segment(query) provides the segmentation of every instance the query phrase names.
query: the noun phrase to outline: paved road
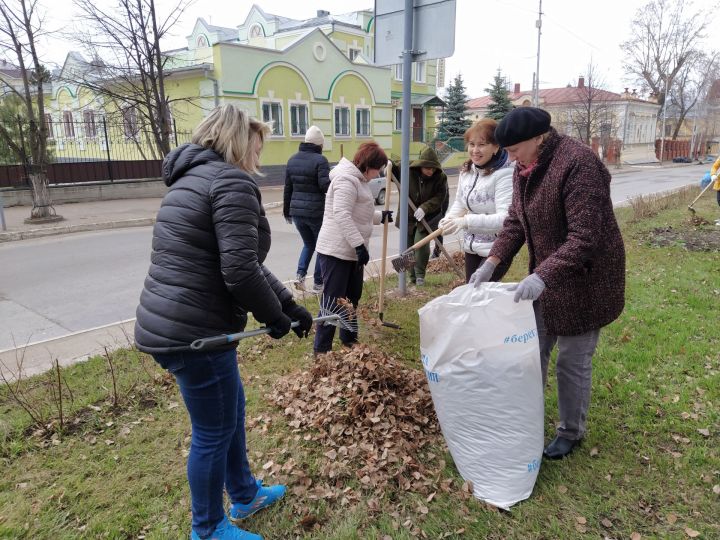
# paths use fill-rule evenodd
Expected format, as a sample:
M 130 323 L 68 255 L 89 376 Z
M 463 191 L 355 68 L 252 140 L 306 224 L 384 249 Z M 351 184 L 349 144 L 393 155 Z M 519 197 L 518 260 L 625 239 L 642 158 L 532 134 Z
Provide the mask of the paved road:
M 151 238 L 151 227 L 81 233 L 0 244 L 0 351 L 7 349 L 133 318 L 142 283 L 148 267 Z M 650 169 L 616 175 L 612 185 L 612 195 L 614 203 L 623 203 L 630 196 L 667 190 L 699 181 L 699 169 L 695 167 Z M 285 223 L 278 209 L 268 212 L 273 233 L 273 245 L 266 264 L 282 281 L 294 278 L 301 243 L 293 226 Z M 370 254 L 376 258 L 381 252 L 381 227 L 376 227 L 371 243 Z M 391 226 L 389 254 L 396 253 L 398 244 L 397 228 Z

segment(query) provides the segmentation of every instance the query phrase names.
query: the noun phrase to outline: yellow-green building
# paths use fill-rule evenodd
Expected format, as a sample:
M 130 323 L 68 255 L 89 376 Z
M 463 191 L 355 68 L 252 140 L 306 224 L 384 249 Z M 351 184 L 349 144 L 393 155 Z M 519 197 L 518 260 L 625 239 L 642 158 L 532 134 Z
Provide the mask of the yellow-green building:
M 402 66 L 378 67 L 372 65 L 374 22 L 373 11 L 367 10 L 335 15 L 320 10 L 313 19 L 297 20 L 266 13 L 257 5 L 253 5 L 244 21 L 235 28 L 211 25 L 201 18 L 197 20 L 184 48 L 165 52 L 168 59 L 165 87 L 171 102 L 172 115 L 179 142 L 183 142 L 196 124 L 217 104 L 232 101 L 256 117 L 271 123 L 273 132 L 263 151 L 262 165 L 284 165 L 303 139 L 307 126 L 316 125 L 325 133 L 325 155 L 332 163 L 344 156 L 351 156 L 362 142 L 373 139 L 395 158 L 400 156 L 401 134 L 400 130 Z M 151 153 L 138 130 L 139 119 L 133 117 L 132 107 L 106 102 L 78 87 L 56 84 L 49 99 L 47 121 L 55 125 L 55 153 L 60 158 L 70 147 L 77 153 L 82 145 L 86 154 L 121 153 L 128 159 L 142 159 L 141 155 Z M 444 105 L 436 95 L 439 61 L 413 63 L 413 128 L 411 154 L 419 153 L 435 127 L 436 108 Z M 71 120 L 89 123 L 92 117 L 97 127 L 102 119 L 119 131 L 120 144 L 111 136 L 109 146 L 95 128 L 95 138 L 66 128 Z M 94 66 L 76 53 L 70 53 L 62 70 L 92 70 Z

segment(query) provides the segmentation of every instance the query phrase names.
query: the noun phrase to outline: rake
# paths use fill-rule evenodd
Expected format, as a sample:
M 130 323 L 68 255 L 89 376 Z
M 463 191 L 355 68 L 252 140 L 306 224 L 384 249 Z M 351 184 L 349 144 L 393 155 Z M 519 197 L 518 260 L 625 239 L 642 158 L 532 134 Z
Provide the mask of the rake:
M 697 213 L 696 212 L 694 208 L 695 203 L 699 200 L 702 196 L 713 184 L 712 180 L 700 193 L 692 202 L 688 207 L 688 210 L 693 214 Z
M 414 244 L 408 248 L 397 257 L 391 260 L 392 266 L 398 273 L 410 270 L 414 267 L 415 261 L 415 250 L 425 245 L 438 236 L 442 235 L 444 229 L 440 228 Z
M 358 328 L 357 318 L 347 307 L 336 303 L 332 306 L 323 302 L 320 307 L 320 312 L 319 316 L 313 319 L 313 323 L 332 325 L 353 332 L 357 332 Z M 191 350 L 196 351 L 200 351 L 209 349 L 248 338 L 270 333 L 271 329 L 267 327 L 262 327 L 257 329 L 248 331 L 230 334 L 226 334 L 205 338 L 198 339 L 192 342 L 190 346 Z M 297 321 L 293 321 L 290 328 L 295 328 L 301 324 Z

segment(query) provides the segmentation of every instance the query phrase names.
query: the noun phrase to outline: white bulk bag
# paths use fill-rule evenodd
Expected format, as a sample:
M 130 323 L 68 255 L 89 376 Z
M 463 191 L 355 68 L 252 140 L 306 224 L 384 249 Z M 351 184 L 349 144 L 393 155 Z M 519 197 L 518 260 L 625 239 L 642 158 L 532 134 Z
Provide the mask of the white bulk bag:
M 531 495 L 538 473 L 543 451 L 544 412 L 541 370 L 536 323 L 531 301 L 513 302 L 514 292 L 508 291 L 508 283 L 485 283 L 479 288 L 469 285 L 459 286 L 449 294 L 434 299 L 419 310 L 421 354 L 439 423 L 459 473 L 467 481 L 472 481 L 475 496 L 495 506 L 506 509 Z

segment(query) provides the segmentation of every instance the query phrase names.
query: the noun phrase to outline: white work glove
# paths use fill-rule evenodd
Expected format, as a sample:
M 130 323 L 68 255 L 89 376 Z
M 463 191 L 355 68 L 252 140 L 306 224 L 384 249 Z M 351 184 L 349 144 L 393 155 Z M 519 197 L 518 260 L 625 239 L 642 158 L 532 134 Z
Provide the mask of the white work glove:
M 467 228 L 467 220 L 465 216 L 460 217 L 446 217 L 440 220 L 438 226 L 443 230 L 443 234 L 452 234 L 460 230 Z
M 496 269 L 496 264 L 492 262 L 487 258 L 484 263 L 472 274 L 469 280 L 469 284 L 474 284 L 475 288 L 479 288 L 481 283 L 488 282 L 491 278 L 495 269 Z
M 425 214 L 425 211 L 420 207 L 418 207 L 415 212 L 414 214 L 414 218 L 418 221 L 420 221 L 424 218 Z
M 716 174 L 711 176 L 711 181 L 715 182 L 718 178 L 718 175 Z
M 529 300 L 533 301 L 537 300 L 544 290 L 546 286 L 542 279 L 537 274 L 533 273 L 528 276 L 518 283 L 508 288 L 510 291 L 515 290 L 514 300 L 516 303 L 520 300 Z

